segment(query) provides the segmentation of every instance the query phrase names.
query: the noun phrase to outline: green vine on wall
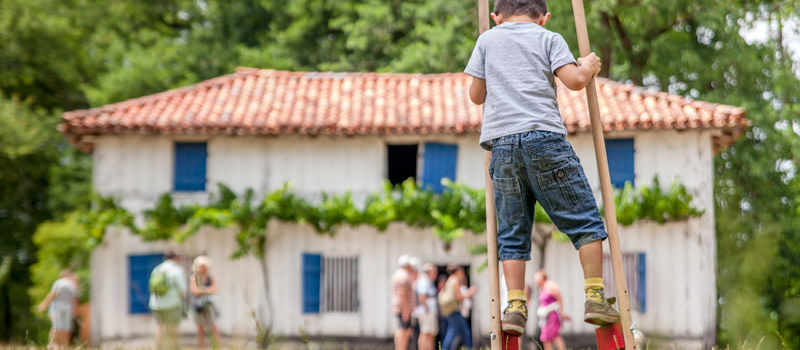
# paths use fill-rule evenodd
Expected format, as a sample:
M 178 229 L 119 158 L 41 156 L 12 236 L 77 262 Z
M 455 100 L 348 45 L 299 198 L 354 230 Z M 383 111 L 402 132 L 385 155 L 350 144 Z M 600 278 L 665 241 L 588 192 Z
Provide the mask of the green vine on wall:
M 71 213 L 60 221 L 50 221 L 38 226 L 34 239 L 39 248 L 39 261 L 32 267 L 34 284 L 30 294 L 36 299 L 41 299 L 61 268 L 71 268 L 79 272 L 84 286 L 88 284 L 88 258 L 91 250 L 103 242 L 108 226 L 121 226 L 148 241 L 161 240 L 185 241 L 205 226 L 220 228 L 236 228 L 237 249 L 231 257 L 236 258 L 251 254 L 263 259 L 267 238 L 267 227 L 271 220 L 308 224 L 319 234 L 332 235 L 343 226 L 355 227 L 366 225 L 384 232 L 391 222 L 402 222 L 411 227 L 432 228 L 435 236 L 447 244 L 467 233 L 482 234 L 485 230 L 485 191 L 444 179 L 445 191 L 438 193 L 421 187 L 410 179 L 395 187 L 386 182 L 382 189 L 369 195 L 361 207 L 354 203 L 351 193 L 323 194 L 317 204 L 293 192 L 289 185 L 284 185 L 256 202 L 254 192 L 249 190 L 239 196 L 225 185 L 219 183 L 217 193 L 212 195 L 207 205 L 191 204 L 177 207 L 170 194 L 162 195 L 153 208 L 143 212 L 143 224 L 137 225 L 134 216 L 109 198 L 95 198 L 90 210 Z M 651 220 L 659 223 L 682 220 L 702 215 L 703 211 L 691 206 L 692 197 L 683 185 L 674 181 L 667 191 L 661 190 L 658 178 L 654 178 L 652 185 L 634 188 L 629 184 L 614 193 L 618 222 L 626 226 L 640 220 Z M 552 223 L 543 209 L 537 204 L 534 217 L 537 223 Z M 486 244 L 467 247 L 471 255 L 486 254 Z
M 206 225 L 217 228 L 238 227 L 236 237 L 239 247 L 236 257 L 252 252 L 261 257 L 263 253 L 260 243 L 265 239 L 268 222 L 274 219 L 311 225 L 318 234 L 332 235 L 343 226 L 357 227 L 365 224 L 384 232 L 391 222 L 402 222 L 411 227 L 432 228 L 435 235 L 445 243 L 451 242 L 468 231 L 479 234 L 485 231 L 485 191 L 443 179 L 446 190 L 439 194 L 420 187 L 412 178 L 399 185 L 394 187 L 387 182 L 382 189 L 369 195 L 361 207 L 355 204 L 350 193 L 332 194 L 322 193 L 319 203 L 315 204 L 293 192 L 288 184 L 265 195 L 260 202 L 255 203 L 252 189 L 239 196 L 225 185 L 219 183 L 217 195 L 212 195 L 207 205 L 191 204 L 177 207 L 169 193 L 160 197 L 154 208 L 144 211 L 144 224 L 141 228 L 134 224 L 133 216 L 109 199 L 99 199 L 90 211 L 82 214 L 82 220 L 90 234 L 90 248 L 100 243 L 108 226 L 121 224 L 148 241 L 170 239 L 182 242 Z M 651 186 L 632 187 L 628 182 L 624 188 L 615 191 L 615 203 L 619 224 L 627 226 L 639 220 L 650 220 L 660 223 L 683 220 L 702 215 L 704 211 L 691 206 L 692 196 L 681 183 L 674 182 L 666 192 L 661 189 L 659 179 L 655 177 Z M 552 223 L 543 209 L 537 204 L 535 215 L 535 222 Z

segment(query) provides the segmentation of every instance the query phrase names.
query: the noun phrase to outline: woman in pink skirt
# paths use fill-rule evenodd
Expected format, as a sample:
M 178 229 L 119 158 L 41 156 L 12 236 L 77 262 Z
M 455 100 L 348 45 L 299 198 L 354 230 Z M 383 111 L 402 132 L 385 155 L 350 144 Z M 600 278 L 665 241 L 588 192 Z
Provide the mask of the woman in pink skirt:
M 570 320 L 569 316 L 565 315 L 563 311 L 563 301 L 558 286 L 555 282 L 547 280 L 546 274 L 543 270 L 539 270 L 536 274 L 534 280 L 539 289 L 539 307 L 536 311 L 540 321 L 541 334 L 540 339 L 544 346 L 544 350 L 552 350 L 554 342 L 557 349 L 562 350 L 566 349 L 564 341 L 560 334 L 562 320 Z M 530 304 L 530 293 L 528 293 L 528 304 Z

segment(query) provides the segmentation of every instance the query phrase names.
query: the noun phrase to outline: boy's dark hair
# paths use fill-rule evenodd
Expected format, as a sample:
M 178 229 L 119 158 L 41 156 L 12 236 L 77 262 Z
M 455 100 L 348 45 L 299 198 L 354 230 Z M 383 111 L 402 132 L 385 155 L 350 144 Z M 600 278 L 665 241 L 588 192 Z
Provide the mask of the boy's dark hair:
M 517 15 L 527 15 L 530 17 L 535 19 L 547 13 L 547 7 L 546 0 L 496 0 L 494 6 L 493 12 L 496 14 L 501 14 L 506 17 Z

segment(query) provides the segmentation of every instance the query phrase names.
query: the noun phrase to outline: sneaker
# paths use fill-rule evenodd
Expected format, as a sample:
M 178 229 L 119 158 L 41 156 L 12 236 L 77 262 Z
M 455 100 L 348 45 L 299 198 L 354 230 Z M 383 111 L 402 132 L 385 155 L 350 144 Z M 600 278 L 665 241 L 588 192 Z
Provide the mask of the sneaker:
M 524 300 L 510 300 L 508 305 L 503 313 L 502 325 L 501 328 L 503 332 L 515 336 L 519 336 L 523 334 L 527 320 L 527 308 Z
M 585 306 L 584 322 L 600 326 L 604 326 L 620 322 L 620 314 L 611 305 L 615 303 L 616 298 L 611 298 L 607 299 L 603 299 L 603 302 L 599 302 L 591 300 L 586 300 Z

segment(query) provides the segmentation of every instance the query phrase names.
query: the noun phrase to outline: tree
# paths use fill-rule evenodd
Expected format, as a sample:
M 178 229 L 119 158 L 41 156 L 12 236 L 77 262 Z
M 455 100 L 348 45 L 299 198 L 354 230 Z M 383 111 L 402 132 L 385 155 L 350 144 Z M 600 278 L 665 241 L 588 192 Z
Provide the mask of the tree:
M 0 158 L 0 226 L 4 231 L 0 238 L 0 256 L 8 276 L 0 281 L 0 339 L 9 339 L 13 336 L 19 337 L 23 330 L 37 327 L 29 312 L 29 301 L 25 294 L 29 284 L 28 268 L 34 261 L 35 248 L 30 237 L 38 224 L 49 217 L 46 189 L 50 179 L 49 173 L 52 161 L 57 159 L 55 150 L 50 147 L 56 135 L 54 128 L 48 132 L 47 126 L 53 127 L 53 116 L 41 108 L 34 108 L 22 101 L 7 98 L 0 95 Z
M 67 145 L 55 129 L 60 111 L 101 105 L 178 87 L 232 72 L 236 66 L 299 70 L 384 71 L 418 73 L 461 72 L 477 37 L 475 0 L 440 0 L 244 0 L 240 1 L 154 0 L 121 0 L 99 4 L 90 1 L 0 0 L 0 225 L 11 233 L 0 237 L 0 270 L 10 272 L 0 275 L 0 340 L 22 335 L 32 321 L 27 300 L 17 300 L 30 284 L 27 269 L 34 261 L 33 229 L 44 220 L 61 219 L 68 212 L 88 203 L 91 159 Z M 781 30 L 772 31 L 765 42 L 746 42 L 740 34 L 755 22 L 764 20 L 780 28 L 796 18 L 797 3 L 790 0 L 747 1 L 681 0 L 598 0 L 585 3 L 591 40 L 604 63 L 601 75 L 688 97 L 746 107 L 752 126 L 745 136 L 716 157 L 716 212 L 719 248 L 720 342 L 733 344 L 764 338 L 770 346 L 800 347 L 800 306 L 798 227 L 800 180 L 796 176 L 800 143 L 799 82 Z M 549 1 L 552 18 L 547 27 L 563 35 L 577 54 L 571 5 L 564 1 Z

